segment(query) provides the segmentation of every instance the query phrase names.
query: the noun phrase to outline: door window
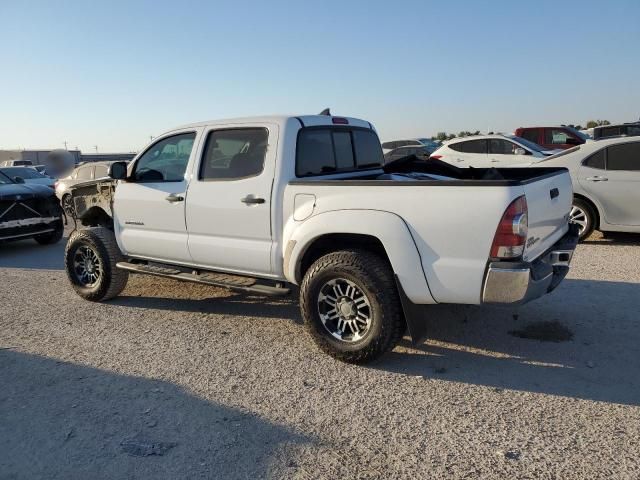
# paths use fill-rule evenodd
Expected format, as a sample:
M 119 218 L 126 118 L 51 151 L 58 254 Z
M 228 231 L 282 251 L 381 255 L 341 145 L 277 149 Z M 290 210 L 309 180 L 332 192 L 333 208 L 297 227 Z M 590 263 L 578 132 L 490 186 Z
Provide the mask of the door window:
M 77 170 L 75 178 L 79 180 L 90 180 L 93 168 L 94 167 L 88 166 L 86 167 L 82 167 Z
M 500 139 L 489 139 L 489 153 L 494 154 L 508 155 L 512 155 L 517 147 L 514 143 L 504 140 Z
M 264 128 L 237 128 L 239 129 L 215 130 L 209 133 L 206 143 L 199 176 L 199 180 L 231 180 L 251 177 L 259 175 L 263 170 L 268 144 L 268 130 Z
M 552 144 L 556 145 L 567 144 L 567 139 L 574 139 L 574 136 L 569 133 L 563 129 L 553 128 L 547 128 L 545 131 L 545 144 Z
M 607 170 L 640 171 L 640 142 L 609 146 L 607 149 Z
M 183 180 L 185 172 L 196 135 L 195 133 L 184 133 L 165 138 L 152 145 L 142 156 L 136 163 L 133 175 L 136 182 L 174 182 Z
M 538 135 L 538 130 L 532 129 L 527 129 L 529 130 L 524 130 L 520 136 L 525 139 L 535 143 L 538 143 L 539 140 Z

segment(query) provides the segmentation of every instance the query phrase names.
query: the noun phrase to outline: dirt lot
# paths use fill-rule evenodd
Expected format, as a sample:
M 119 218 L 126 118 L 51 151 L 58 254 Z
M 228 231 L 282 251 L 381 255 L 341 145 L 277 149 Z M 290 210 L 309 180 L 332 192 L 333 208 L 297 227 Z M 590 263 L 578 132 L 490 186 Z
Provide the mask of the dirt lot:
M 622 236 L 612 239 L 596 239 L 579 246 L 570 275 L 555 293 L 518 309 L 470 309 L 465 317 L 451 323 L 431 319 L 431 340 L 415 349 L 407 342 L 368 368 L 345 365 L 319 353 L 304 333 L 295 298 L 273 301 L 199 286 L 134 276 L 120 298 L 106 304 L 87 304 L 71 291 L 62 268 L 63 243 L 45 248 L 28 241 L 0 246 L 0 479 L 227 478 L 568 478 L 639 479 L 640 469 L 640 236 Z M 557 321 L 573 333 L 572 341 L 544 342 L 516 337 L 508 333 L 540 320 Z

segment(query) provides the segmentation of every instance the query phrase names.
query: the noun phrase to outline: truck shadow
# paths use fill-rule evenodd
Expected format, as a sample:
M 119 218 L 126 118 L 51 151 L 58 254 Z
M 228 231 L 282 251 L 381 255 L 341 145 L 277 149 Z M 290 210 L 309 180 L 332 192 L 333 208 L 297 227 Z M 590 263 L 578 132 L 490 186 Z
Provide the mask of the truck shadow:
M 199 398 L 169 382 L 119 374 L 10 350 L 0 350 L 0 449 L 2 456 L 0 463 L 2 478 L 263 478 L 285 466 L 288 449 L 313 441 L 289 430 L 261 419 L 255 415 Z M 146 458 L 139 458 L 146 453 L 156 453 Z
M 399 346 L 368 367 L 394 373 L 508 389 L 627 404 L 640 405 L 640 357 L 637 353 L 640 340 L 637 315 L 640 310 L 640 284 L 617 282 L 566 279 L 555 292 L 524 306 L 511 308 L 467 307 L 465 314 L 450 320 L 428 318 L 429 331 L 427 342 L 414 348 L 406 336 Z M 114 304 L 131 307 L 279 319 L 286 318 L 302 324 L 295 292 L 291 297 L 274 299 L 235 294 L 200 299 L 126 296 L 115 299 Z M 571 341 L 555 343 L 519 338 L 508 333 L 539 321 L 557 321 L 574 333 Z M 309 339 L 309 348 L 314 348 Z
M 406 337 L 400 346 L 376 363 L 371 368 L 407 375 L 507 389 L 533 392 L 640 406 L 640 357 L 637 353 L 640 342 L 638 315 L 640 308 L 640 284 L 568 279 L 553 293 L 519 308 L 468 307 L 466 315 L 445 323 L 436 318 L 428 319 L 429 333 L 427 342 L 414 348 Z M 573 340 L 557 343 L 519 338 L 509 333 L 539 321 L 557 321 L 573 333 Z

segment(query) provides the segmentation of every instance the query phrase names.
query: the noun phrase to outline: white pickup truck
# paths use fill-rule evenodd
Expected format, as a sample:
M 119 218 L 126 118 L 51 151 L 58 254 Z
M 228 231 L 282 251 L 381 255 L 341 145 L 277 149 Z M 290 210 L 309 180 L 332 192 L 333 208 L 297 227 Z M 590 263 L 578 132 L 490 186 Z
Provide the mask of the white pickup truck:
M 572 199 L 571 179 L 565 168 L 461 169 L 436 161 L 416 161 L 410 157 L 385 165 L 379 138 L 369 121 L 328 115 L 280 116 L 202 122 L 177 128 L 155 139 L 128 165 L 122 162 L 110 165 L 109 177 L 74 187 L 72 195 L 75 220 L 83 225 L 70 235 L 65 254 L 66 271 L 76 293 L 89 300 L 102 301 L 116 296 L 124 289 L 129 273 L 140 273 L 231 288 L 262 295 L 287 295 L 293 285 L 299 286 L 301 311 L 308 331 L 322 350 L 346 362 L 366 362 L 393 348 L 407 330 L 416 342 L 424 338 L 424 317 L 437 314 L 442 304 L 514 304 L 527 302 L 553 290 L 565 276 L 577 241 L 577 229 L 567 223 Z

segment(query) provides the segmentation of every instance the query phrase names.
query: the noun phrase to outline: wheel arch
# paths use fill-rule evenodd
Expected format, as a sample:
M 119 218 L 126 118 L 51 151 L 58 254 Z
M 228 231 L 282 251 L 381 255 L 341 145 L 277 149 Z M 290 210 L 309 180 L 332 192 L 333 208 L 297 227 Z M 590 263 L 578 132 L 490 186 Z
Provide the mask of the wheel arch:
M 573 197 L 582 201 L 583 201 L 591 207 L 595 215 L 594 222 L 594 229 L 599 229 L 601 220 L 601 213 L 599 208 L 596 203 L 586 196 L 578 193 L 574 193 Z
M 93 206 L 88 209 L 78 216 L 78 220 L 80 220 L 83 225 L 89 227 L 96 227 L 100 226 L 113 230 L 113 218 L 102 208 L 98 206 Z
M 316 259 L 329 252 L 352 248 L 362 248 L 379 254 L 388 260 L 393 271 L 408 297 L 415 303 L 436 303 L 430 292 L 418 249 L 408 226 L 400 216 L 390 212 L 374 210 L 341 210 L 321 213 L 295 225 L 285 244 L 283 269 L 286 279 L 299 285 L 306 271 Z

